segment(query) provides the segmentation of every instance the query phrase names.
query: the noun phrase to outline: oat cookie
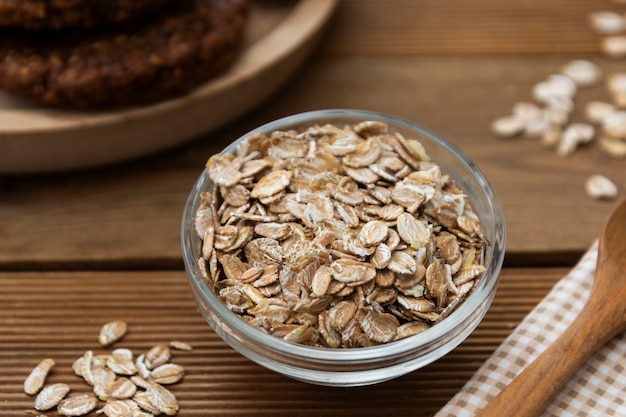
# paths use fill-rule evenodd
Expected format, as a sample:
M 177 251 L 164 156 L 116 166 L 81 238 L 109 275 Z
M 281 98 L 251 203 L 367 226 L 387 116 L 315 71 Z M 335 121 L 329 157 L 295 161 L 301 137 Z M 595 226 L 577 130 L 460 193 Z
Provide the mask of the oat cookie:
M 171 4 L 175 0 L 0 0 L 0 27 L 19 27 L 33 29 L 48 29 L 83 28 L 123 22 L 145 16 L 147 14 L 158 12 L 166 5 Z
M 175 10 L 150 20 L 100 31 L 62 32 L 45 38 L 31 32 L 22 32 L 9 37 L 6 33 L 0 39 L 0 87 L 14 93 L 46 104 L 84 108 L 148 103 L 185 93 L 227 68 L 238 55 L 248 10 L 248 0 L 190 0 L 177 2 Z

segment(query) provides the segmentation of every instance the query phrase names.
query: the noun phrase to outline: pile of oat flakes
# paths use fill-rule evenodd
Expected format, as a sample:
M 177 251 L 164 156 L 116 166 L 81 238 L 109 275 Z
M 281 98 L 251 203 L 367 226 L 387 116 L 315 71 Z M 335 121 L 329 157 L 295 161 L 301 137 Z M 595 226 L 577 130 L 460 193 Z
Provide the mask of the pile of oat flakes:
M 170 348 L 187 351 L 193 350 L 187 343 L 172 340 L 169 344 L 157 344 L 148 351 L 134 358 L 132 350 L 124 348 L 114 349 L 110 354 L 96 355 L 90 350 L 76 360 L 72 367 L 75 374 L 83 378 L 86 383 L 93 388 L 93 394 L 69 395 L 71 389 L 70 385 L 63 383 L 45 384 L 48 374 L 55 365 L 55 361 L 50 358 L 43 359 L 27 377 L 24 383 L 24 391 L 29 395 L 35 396 L 34 409 L 40 412 L 56 409 L 58 414 L 64 416 L 83 416 L 101 406 L 95 413 L 113 417 L 149 417 L 162 414 L 173 416 L 178 413 L 179 405 L 176 397 L 162 385 L 178 383 L 182 379 L 185 373 L 183 366 L 170 362 L 172 354 Z M 125 335 L 127 328 L 126 322 L 112 321 L 102 327 L 98 339 L 102 346 L 110 346 Z
M 532 88 L 532 97 L 535 102 L 520 102 L 513 106 L 512 114 L 494 120 L 491 126 L 492 131 L 499 137 L 510 138 L 522 135 L 526 137 L 539 138 L 543 146 L 556 149 L 557 156 L 566 157 L 573 153 L 581 146 L 594 142 L 609 158 L 626 159 L 626 72 L 618 72 L 605 75 L 599 66 L 589 60 L 574 60 L 563 65 L 558 73 L 550 75 Z M 618 59 L 626 57 L 626 14 L 613 11 L 599 11 L 589 14 L 589 23 L 594 32 L 602 36 L 601 49 L 606 56 Z M 603 82 L 613 102 L 606 102 L 595 100 L 587 102 L 584 106 L 585 123 L 569 123 L 574 109 L 574 99 L 578 89 L 597 85 Z M 589 177 L 585 183 L 585 190 L 590 197 L 597 199 L 615 199 L 619 193 L 618 186 L 610 179 L 598 173 Z M 624 0 L 615 0 L 615 3 L 626 3 Z
M 347 348 L 368 346 L 391 342 L 419 333 L 445 318 L 465 299 L 485 271 L 483 260 L 486 245 L 480 221 L 468 197 L 436 163 L 432 162 L 419 141 L 394 132 L 381 122 L 365 121 L 349 126 L 317 125 L 298 131 L 276 131 L 268 135 L 254 134 L 241 143 L 235 153 L 214 155 L 207 162 L 208 173 L 215 186 L 212 191 L 204 192 L 195 219 L 196 231 L 203 241 L 198 264 L 205 280 L 227 307 L 252 325 L 272 335 L 294 342 L 318 347 Z

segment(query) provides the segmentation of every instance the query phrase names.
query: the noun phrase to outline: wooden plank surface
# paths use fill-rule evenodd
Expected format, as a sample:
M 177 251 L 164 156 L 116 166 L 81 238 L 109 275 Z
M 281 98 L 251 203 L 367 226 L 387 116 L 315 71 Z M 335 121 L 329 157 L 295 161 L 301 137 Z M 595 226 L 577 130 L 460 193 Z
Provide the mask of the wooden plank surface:
M 611 10 L 622 11 L 626 8 L 610 0 L 517 0 L 513 1 L 491 0 L 451 0 L 443 1 L 421 0 L 342 0 L 337 15 L 337 24 L 333 29 L 327 51 L 332 54 L 391 55 L 436 54 L 520 54 L 591 53 L 599 51 L 599 36 L 589 29 L 588 13 L 599 10 Z
M 119 345 L 141 352 L 160 342 L 178 339 L 192 343 L 194 352 L 178 352 L 174 359 L 189 371 L 183 382 L 172 389 L 181 400 L 181 416 L 233 415 L 241 416 L 398 415 L 430 416 L 440 409 L 592 243 L 613 204 L 589 199 L 581 186 L 589 174 L 601 173 L 612 177 L 626 196 L 625 160 L 607 160 L 594 145 L 588 146 L 564 160 L 531 139 L 498 140 L 489 132 L 489 122 L 510 112 L 514 103 L 530 99 L 530 88 L 572 58 L 593 59 L 607 72 L 623 70 L 623 60 L 604 59 L 599 52 L 600 37 L 591 32 L 586 22 L 589 12 L 602 9 L 626 11 L 626 7 L 607 0 L 472 0 L 389 0 L 342 0 L 320 49 L 287 84 L 263 104 L 228 125 L 189 144 L 131 162 L 94 169 L 52 175 L 0 176 L 0 415 L 23 416 L 33 400 L 22 392 L 23 379 L 38 361 L 49 356 L 58 362 L 49 382 L 68 382 L 79 392 L 86 389 L 70 369 L 72 362 L 87 349 L 103 351 L 96 343 L 97 331 L 104 322 L 117 317 L 130 323 L 130 333 Z M 430 366 L 388 383 L 360 389 L 319 388 L 287 379 L 250 362 L 227 346 L 202 319 L 191 298 L 182 265 L 179 242 L 180 217 L 187 195 L 208 157 L 244 133 L 268 121 L 300 111 L 339 107 L 359 108 L 394 114 L 418 122 L 457 145 L 478 164 L 493 184 L 504 208 L 508 231 L 506 267 L 492 308 L 475 332 L 457 349 Z M 579 93 L 574 120 L 582 120 L 582 103 L 592 98 L 608 98 L 601 85 Z
M 427 367 L 395 380 L 366 388 L 348 389 L 316 387 L 289 379 L 252 363 L 225 344 L 211 329 L 196 309 L 183 272 L 44 272 L 0 273 L 0 415 L 7 417 L 24 416 L 34 400 L 23 392 L 23 381 L 37 363 L 48 356 L 57 362 L 47 382 L 63 382 L 69 384 L 75 393 L 88 393 L 89 387 L 71 371 L 71 364 L 88 349 L 101 354 L 110 352 L 111 348 L 101 348 L 96 341 L 101 324 L 113 319 L 125 320 L 129 326 L 128 335 L 114 346 L 129 348 L 138 355 L 158 343 L 180 340 L 190 343 L 194 349 L 190 352 L 174 351 L 172 361 L 183 366 L 187 372 L 182 382 L 170 387 L 181 403 L 180 417 L 219 415 L 256 416 L 309 416 L 330 415 L 337 416 L 400 415 L 431 416 L 457 392 L 481 364 L 567 270 L 558 269 L 504 269 L 494 304 L 483 321 L 472 335 L 454 351 Z

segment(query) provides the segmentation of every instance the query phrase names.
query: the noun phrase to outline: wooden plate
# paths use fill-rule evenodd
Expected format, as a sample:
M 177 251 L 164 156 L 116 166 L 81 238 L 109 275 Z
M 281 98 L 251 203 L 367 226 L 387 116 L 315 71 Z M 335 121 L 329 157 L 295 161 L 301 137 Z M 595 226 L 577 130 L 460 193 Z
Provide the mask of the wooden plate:
M 148 106 L 96 112 L 59 110 L 37 105 L 0 92 L 0 173 L 27 173 L 66 170 L 106 164 L 151 153 L 185 141 L 216 128 L 255 106 L 279 87 L 298 67 L 314 46 L 322 29 L 336 7 L 338 0 L 268 1 L 256 0 L 251 12 L 244 48 L 239 59 L 228 72 L 212 80 L 185 96 Z

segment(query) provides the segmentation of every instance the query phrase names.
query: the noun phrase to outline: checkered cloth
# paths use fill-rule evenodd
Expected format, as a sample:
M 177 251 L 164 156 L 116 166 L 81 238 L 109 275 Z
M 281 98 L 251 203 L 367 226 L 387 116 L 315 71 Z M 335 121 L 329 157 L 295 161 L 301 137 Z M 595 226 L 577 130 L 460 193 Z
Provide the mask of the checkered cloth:
M 552 343 L 576 317 L 588 298 L 592 284 L 597 257 L 598 243 L 597 240 L 579 262 L 566 276 L 559 281 L 551 291 L 522 322 L 482 366 L 461 390 L 435 417 L 472 417 L 501 391 L 505 386 Z M 568 382 L 543 413 L 541 417 L 626 416 L 626 332 L 612 340 L 587 361 Z

